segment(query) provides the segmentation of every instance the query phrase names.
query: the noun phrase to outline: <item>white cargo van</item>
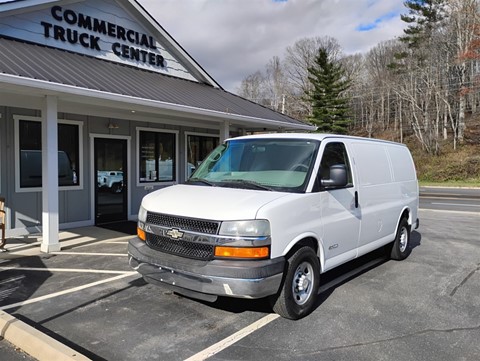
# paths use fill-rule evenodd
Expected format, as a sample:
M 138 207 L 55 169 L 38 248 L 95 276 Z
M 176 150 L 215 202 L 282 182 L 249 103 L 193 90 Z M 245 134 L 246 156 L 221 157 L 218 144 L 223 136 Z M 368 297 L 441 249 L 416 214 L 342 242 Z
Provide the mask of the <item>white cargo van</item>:
M 138 237 L 130 241 L 128 249 L 130 265 L 144 276 L 145 281 L 163 285 L 190 297 L 213 301 L 219 296 L 246 298 L 270 297 L 274 311 L 286 318 L 297 319 L 309 313 L 314 306 L 319 287 L 320 274 L 378 248 L 385 247 L 392 259 L 401 260 L 408 256 L 411 227 L 418 227 L 418 185 L 412 157 L 406 146 L 397 143 L 353 137 L 316 134 L 271 134 L 233 138 L 218 146 L 204 161 L 185 184 L 171 186 L 151 193 L 143 198 L 138 217 Z

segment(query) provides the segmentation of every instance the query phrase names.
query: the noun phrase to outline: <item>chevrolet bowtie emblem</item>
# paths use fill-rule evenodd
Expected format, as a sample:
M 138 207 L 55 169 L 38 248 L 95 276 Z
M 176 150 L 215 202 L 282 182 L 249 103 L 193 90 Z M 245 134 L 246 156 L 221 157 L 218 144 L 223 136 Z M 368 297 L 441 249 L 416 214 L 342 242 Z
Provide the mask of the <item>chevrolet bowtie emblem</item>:
M 183 237 L 184 233 L 185 232 L 182 232 L 177 229 L 171 229 L 165 233 L 173 239 L 179 239 Z

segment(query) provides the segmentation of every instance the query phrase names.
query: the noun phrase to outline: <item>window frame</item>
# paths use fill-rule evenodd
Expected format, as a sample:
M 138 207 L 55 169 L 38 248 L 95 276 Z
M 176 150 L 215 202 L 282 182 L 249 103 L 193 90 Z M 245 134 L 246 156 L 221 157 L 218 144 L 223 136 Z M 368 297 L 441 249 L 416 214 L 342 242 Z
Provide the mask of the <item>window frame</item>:
M 43 188 L 42 186 L 38 187 L 21 187 L 20 182 L 20 120 L 31 121 L 35 121 L 41 124 L 44 120 L 40 117 L 17 115 L 13 115 L 14 121 L 14 134 L 15 152 L 14 156 L 15 160 L 15 193 L 22 193 L 41 192 Z M 83 152 L 83 128 L 84 122 L 66 119 L 58 119 L 57 126 L 61 124 L 74 125 L 78 126 L 78 168 L 80 176 L 78 179 L 78 185 L 58 186 L 59 191 L 82 190 L 84 189 L 83 179 L 85 170 Z M 57 151 L 58 149 L 58 142 L 57 144 Z M 42 137 L 41 133 L 39 137 Z
M 318 184 L 318 189 L 315 189 L 315 192 L 319 192 L 330 191 L 341 189 L 354 188 L 355 186 L 354 174 L 353 170 L 352 157 L 351 159 L 349 148 L 345 142 L 341 140 L 333 140 L 325 141 L 324 139 L 324 145 L 321 151 L 316 177 Z M 338 144 L 342 145 L 345 153 L 347 164 L 345 164 L 347 172 L 347 180 L 351 180 L 351 182 L 344 186 L 338 187 L 325 187 L 321 185 L 321 177 L 322 165 L 327 147 L 333 144 Z
M 178 179 L 179 175 L 179 144 L 178 146 L 179 131 L 177 130 L 166 129 L 158 128 L 140 127 L 136 127 L 136 152 L 135 181 L 136 187 L 145 187 L 149 188 L 153 186 L 164 186 L 173 185 L 179 183 Z M 140 182 L 140 156 L 141 152 L 140 145 L 140 132 L 166 133 L 175 135 L 175 180 L 171 181 Z
M 203 137 L 218 138 L 218 145 L 220 145 L 220 135 L 218 134 L 211 133 L 191 132 L 185 132 L 184 135 L 185 135 L 184 150 L 185 157 L 184 158 L 184 176 L 186 181 L 188 178 L 188 171 L 187 167 L 188 163 L 188 136 L 196 136 Z

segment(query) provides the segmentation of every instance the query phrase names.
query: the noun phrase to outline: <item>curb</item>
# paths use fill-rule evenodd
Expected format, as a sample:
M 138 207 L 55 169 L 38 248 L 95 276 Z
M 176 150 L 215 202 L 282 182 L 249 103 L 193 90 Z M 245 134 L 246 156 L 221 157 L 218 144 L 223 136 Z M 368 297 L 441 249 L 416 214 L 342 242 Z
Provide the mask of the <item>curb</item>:
M 4 311 L 0 311 L 0 337 L 2 337 L 31 356 L 39 360 L 58 361 L 85 361 L 92 360 L 61 343 L 49 336 L 39 331 L 33 327 L 17 319 Z

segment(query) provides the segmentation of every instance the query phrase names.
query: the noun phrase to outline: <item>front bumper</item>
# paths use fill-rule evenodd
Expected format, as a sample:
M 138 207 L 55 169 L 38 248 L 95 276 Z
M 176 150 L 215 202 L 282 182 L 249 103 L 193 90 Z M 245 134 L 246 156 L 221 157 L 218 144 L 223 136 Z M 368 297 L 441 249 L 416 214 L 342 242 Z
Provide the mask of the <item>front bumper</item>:
M 225 296 L 241 298 L 262 298 L 277 293 L 281 283 L 285 266 L 285 261 L 283 257 L 274 259 L 249 261 L 229 260 L 200 261 L 163 253 L 152 249 L 138 238 L 130 240 L 128 246 L 129 262 L 132 268 L 139 272 L 147 282 L 161 284 L 177 288 L 181 291 L 182 289 L 208 295 Z

